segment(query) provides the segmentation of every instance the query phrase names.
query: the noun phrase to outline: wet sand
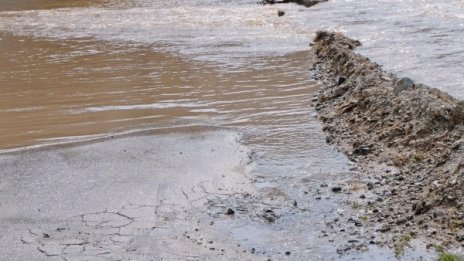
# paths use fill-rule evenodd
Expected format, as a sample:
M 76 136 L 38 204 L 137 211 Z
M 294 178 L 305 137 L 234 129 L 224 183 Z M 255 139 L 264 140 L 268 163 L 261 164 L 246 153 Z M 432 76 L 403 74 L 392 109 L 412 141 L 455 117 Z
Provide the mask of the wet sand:
M 249 151 L 238 143 L 239 134 L 224 130 L 191 131 L 187 133 L 162 134 L 119 138 L 78 146 L 58 147 L 14 154 L 0 155 L 0 163 L 3 169 L 0 175 L 0 197 L 2 201 L 0 208 L 0 260 L 103 260 L 126 259 L 148 260 L 152 258 L 181 259 L 255 259 L 232 243 L 228 232 L 212 224 L 207 202 L 216 199 L 217 195 L 228 195 L 240 193 L 251 193 L 254 189 L 247 175 L 249 166 Z M 216 209 L 221 219 L 231 219 L 225 207 Z

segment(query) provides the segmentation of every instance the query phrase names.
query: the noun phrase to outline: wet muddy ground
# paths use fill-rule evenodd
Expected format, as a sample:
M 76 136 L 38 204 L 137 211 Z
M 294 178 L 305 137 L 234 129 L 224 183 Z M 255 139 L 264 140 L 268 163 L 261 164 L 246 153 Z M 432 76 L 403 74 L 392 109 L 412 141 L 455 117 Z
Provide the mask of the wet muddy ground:
M 160 260 L 166 259 L 183 260 L 345 260 L 391 260 L 394 255 L 392 250 L 379 248 L 376 244 L 385 236 L 380 233 L 373 233 L 365 217 L 365 210 L 357 207 L 359 199 L 371 200 L 366 180 L 352 164 L 345 173 L 335 172 L 316 173 L 305 178 L 296 180 L 289 179 L 279 187 L 257 188 L 252 173 L 257 169 L 253 151 L 239 144 L 242 136 L 230 130 L 217 130 L 199 127 L 185 130 L 143 133 L 134 136 L 118 137 L 75 145 L 60 146 L 17 153 L 3 154 L 0 158 L 3 169 L 0 195 L 4 200 L 1 206 L 1 260 L 33 259 L 38 260 Z M 413 252 L 406 251 L 405 259 L 412 260 L 428 257 L 432 254 L 417 249 Z

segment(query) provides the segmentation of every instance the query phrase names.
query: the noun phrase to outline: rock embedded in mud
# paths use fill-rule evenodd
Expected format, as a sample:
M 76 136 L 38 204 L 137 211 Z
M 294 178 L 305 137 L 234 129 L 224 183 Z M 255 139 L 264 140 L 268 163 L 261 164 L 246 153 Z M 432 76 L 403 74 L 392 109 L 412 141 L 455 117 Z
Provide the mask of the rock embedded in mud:
M 329 1 L 327 0 L 262 0 L 260 4 L 267 5 L 279 4 L 294 3 L 298 4 L 309 8 L 319 3 Z
M 412 89 L 414 88 L 414 84 L 413 80 L 407 77 L 404 77 L 397 82 L 393 90 L 393 94 L 396 96 L 397 96 L 402 92 L 406 90 Z
M 368 190 L 373 190 L 375 186 L 374 187 L 374 183 L 370 182 L 368 182 L 366 186 L 367 186 Z
M 229 208 L 228 209 L 226 212 L 226 215 L 234 215 L 235 213 L 235 211 L 233 209 Z
M 261 216 L 269 223 L 274 223 L 279 216 L 274 212 L 275 211 L 271 209 L 268 209 L 264 210 L 262 215 Z
M 358 155 L 365 155 L 369 154 L 372 150 L 370 146 L 366 145 L 361 145 L 359 146 L 353 150 L 353 154 Z
M 342 76 L 338 76 L 336 80 L 337 85 L 339 85 L 343 84 L 346 80 L 346 78 Z

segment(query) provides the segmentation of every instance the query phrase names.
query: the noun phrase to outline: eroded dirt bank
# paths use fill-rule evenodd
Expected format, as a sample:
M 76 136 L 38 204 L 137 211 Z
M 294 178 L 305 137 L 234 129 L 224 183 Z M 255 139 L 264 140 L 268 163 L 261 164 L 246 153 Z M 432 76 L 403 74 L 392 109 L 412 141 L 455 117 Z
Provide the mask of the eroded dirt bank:
M 365 185 L 376 197 L 372 200 L 360 201 L 361 207 L 366 209 L 370 222 L 383 224 L 375 230 L 388 236 L 384 242 L 399 249 L 413 238 L 427 238 L 428 246 L 464 246 L 464 200 L 462 196 L 464 192 L 464 138 L 464 103 L 439 90 L 414 82 L 408 78 L 401 78 L 386 72 L 377 64 L 353 51 L 361 42 L 346 37 L 341 34 L 319 31 L 311 45 L 314 56 L 315 78 L 323 83 L 324 87 L 318 95 L 315 106 L 323 122 L 328 141 L 347 154 L 351 160 L 357 162 L 365 174 L 373 179 Z

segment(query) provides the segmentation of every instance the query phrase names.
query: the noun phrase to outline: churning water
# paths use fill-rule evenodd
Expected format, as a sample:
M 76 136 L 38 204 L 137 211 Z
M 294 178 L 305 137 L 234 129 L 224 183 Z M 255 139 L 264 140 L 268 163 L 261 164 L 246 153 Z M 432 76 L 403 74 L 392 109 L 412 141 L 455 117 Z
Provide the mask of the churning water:
M 0 147 L 5 149 L 38 144 L 66 141 L 131 130 L 191 125 L 229 126 L 241 129 L 245 134 L 245 141 L 257 149 L 272 173 L 278 165 L 287 170 L 291 165 L 304 175 L 313 166 L 322 167 L 317 162 L 321 157 L 338 163 L 341 158 L 326 146 L 310 104 L 311 96 L 318 86 L 309 78 L 308 45 L 316 30 L 325 29 L 340 31 L 361 40 L 364 46 L 358 50 L 381 64 L 388 70 L 444 90 L 458 97 L 464 97 L 464 66 L 464 5 L 462 1 L 444 0 L 331 0 L 308 9 L 294 4 L 265 6 L 257 4 L 255 0 L 227 1 L 223 0 L 175 1 L 144 0 L 110 1 L 74 1 L 67 3 L 48 0 L 36 1 L 2 1 L 0 16 L 0 122 Z M 285 10 L 286 16 L 277 17 L 277 9 Z
M 464 97 L 463 81 L 464 41 L 464 5 L 462 1 L 444 0 L 331 0 L 308 9 L 294 4 L 263 6 L 252 0 L 228 1 L 223 0 L 175 1 L 144 0 L 110 1 L 73 1 L 72 4 L 47 0 L 39 1 L 2 1 L 0 16 L 0 92 L 0 146 L 4 149 L 92 137 L 109 133 L 141 129 L 191 125 L 229 126 L 241 129 L 245 134 L 245 141 L 261 151 L 262 159 L 273 173 L 278 166 L 301 168 L 303 174 L 314 165 L 322 157 L 337 163 L 341 158 L 326 146 L 310 105 L 311 95 L 318 87 L 309 77 L 308 44 L 316 30 L 325 29 L 340 31 L 361 40 L 364 46 L 358 50 L 391 71 L 444 90 L 458 97 Z M 277 17 L 278 8 L 286 12 L 285 16 Z

